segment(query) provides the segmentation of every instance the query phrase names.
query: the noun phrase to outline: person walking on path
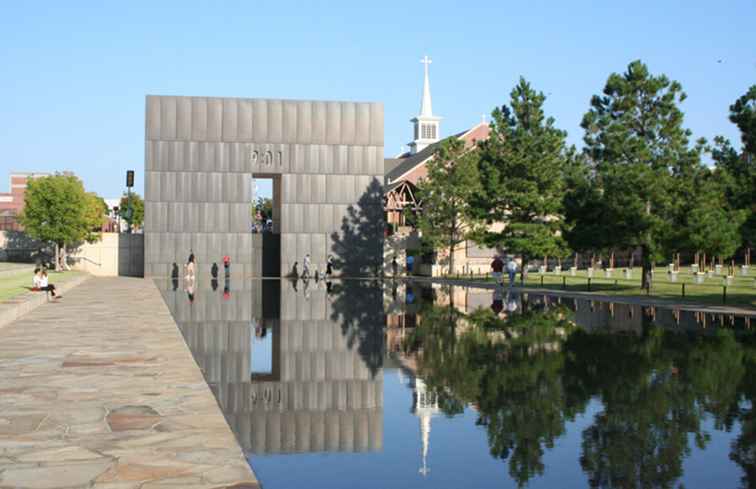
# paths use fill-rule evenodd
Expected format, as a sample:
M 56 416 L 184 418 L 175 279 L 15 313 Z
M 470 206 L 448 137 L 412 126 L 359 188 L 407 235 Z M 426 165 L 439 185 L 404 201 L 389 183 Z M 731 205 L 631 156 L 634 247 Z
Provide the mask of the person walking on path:
M 518 266 L 514 259 L 510 257 L 507 265 L 507 269 L 509 280 L 509 286 L 511 287 L 514 285 L 516 273 L 518 268 Z
M 392 266 L 393 276 L 395 279 L 398 275 L 398 263 L 395 255 L 392 260 Z
M 303 270 L 301 278 L 310 278 L 310 267 L 311 263 L 310 254 L 306 254 L 303 260 Z
M 503 285 L 502 275 L 503 276 L 504 263 L 498 255 L 496 255 L 490 266 L 492 270 L 492 276 L 497 285 Z

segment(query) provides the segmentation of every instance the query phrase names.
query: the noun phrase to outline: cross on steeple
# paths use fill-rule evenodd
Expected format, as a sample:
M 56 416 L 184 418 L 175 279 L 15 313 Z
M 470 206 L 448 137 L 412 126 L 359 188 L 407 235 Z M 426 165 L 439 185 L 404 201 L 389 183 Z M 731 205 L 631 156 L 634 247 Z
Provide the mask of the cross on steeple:
M 424 77 L 420 111 L 419 115 L 411 120 L 414 126 L 414 140 L 410 145 L 411 153 L 414 154 L 440 139 L 439 123 L 441 118 L 433 116 L 429 79 L 429 65 L 433 62 L 426 54 L 420 61 L 424 66 Z

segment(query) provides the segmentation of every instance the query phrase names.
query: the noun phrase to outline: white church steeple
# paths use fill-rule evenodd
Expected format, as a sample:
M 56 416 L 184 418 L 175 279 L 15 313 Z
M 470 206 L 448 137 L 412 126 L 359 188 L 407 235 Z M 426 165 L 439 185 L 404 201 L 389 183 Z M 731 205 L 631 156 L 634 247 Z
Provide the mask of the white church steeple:
M 409 144 L 412 155 L 419 152 L 429 145 L 436 142 L 440 139 L 440 134 L 439 127 L 441 118 L 433 116 L 432 111 L 432 103 L 429 80 L 429 66 L 432 62 L 426 55 L 421 61 L 424 65 L 424 80 L 420 114 L 411 120 L 414 130 L 414 140 Z

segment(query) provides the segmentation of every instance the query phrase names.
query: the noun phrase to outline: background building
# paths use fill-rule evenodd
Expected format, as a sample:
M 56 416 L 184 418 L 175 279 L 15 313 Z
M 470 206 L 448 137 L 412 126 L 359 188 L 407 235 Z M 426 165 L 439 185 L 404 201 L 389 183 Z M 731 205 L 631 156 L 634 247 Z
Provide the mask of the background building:
M 421 61 L 424 65 L 424 78 L 420 114 L 410 120 L 413 126 L 413 141 L 409 143 L 410 150 L 395 157 L 384 160 L 384 210 L 387 229 L 384 250 L 384 270 L 391 274 L 391 262 L 395 256 L 403 269 L 407 254 L 418 254 L 420 240 L 414 229 L 408 226 L 405 220 L 405 209 L 421 212 L 421 204 L 416 197 L 417 185 L 419 180 L 427 176 L 427 163 L 433 159 L 437 150 L 445 139 L 456 138 L 464 141 L 466 147 L 471 147 L 489 137 L 490 129 L 488 123 L 483 121 L 467 130 L 445 138 L 440 137 L 440 122 L 442 118 L 433 115 L 428 69 L 430 62 L 427 56 Z M 459 272 L 488 272 L 491 259 L 496 251 L 482 248 L 471 242 L 465 242 L 456 249 L 454 259 Z M 416 272 L 423 275 L 441 275 L 445 270 L 441 257 L 448 256 L 448 250 L 438 250 L 434 257 L 422 257 L 416 268 Z

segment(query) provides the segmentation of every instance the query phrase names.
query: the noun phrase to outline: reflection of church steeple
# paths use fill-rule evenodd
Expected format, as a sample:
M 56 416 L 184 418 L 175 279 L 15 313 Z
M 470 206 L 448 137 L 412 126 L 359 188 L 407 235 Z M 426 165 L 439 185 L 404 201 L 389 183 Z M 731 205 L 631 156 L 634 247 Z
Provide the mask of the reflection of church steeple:
M 429 449 L 429 437 L 431 429 L 431 417 L 439 411 L 437 396 L 427 391 L 427 388 L 423 380 L 419 378 L 415 378 L 413 388 L 413 404 L 412 413 L 419 417 L 422 447 L 421 453 L 422 459 L 422 464 L 418 472 L 425 476 L 431 471 L 427 464 L 427 457 Z

